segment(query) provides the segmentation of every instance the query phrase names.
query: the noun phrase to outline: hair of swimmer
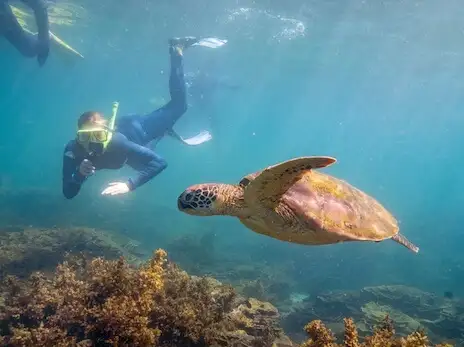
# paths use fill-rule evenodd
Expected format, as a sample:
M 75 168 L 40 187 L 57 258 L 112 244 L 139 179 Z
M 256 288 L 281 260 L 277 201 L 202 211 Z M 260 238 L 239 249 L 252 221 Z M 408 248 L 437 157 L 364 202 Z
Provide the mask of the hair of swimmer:
M 105 124 L 108 122 L 107 121 L 101 113 L 94 111 L 87 111 L 82 114 L 79 118 L 77 124 L 78 129 L 83 129 L 88 126 L 98 124 Z

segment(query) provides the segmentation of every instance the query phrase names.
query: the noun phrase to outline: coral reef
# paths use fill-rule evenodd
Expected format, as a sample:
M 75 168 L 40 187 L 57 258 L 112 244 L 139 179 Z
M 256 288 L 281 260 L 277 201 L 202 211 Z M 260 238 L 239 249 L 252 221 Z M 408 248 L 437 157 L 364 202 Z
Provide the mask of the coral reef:
M 298 284 L 289 269 L 293 268 L 292 262 L 285 262 L 285 259 L 291 259 L 290 255 L 275 256 L 269 259 L 269 254 L 277 250 L 250 247 L 245 250 L 243 245 L 228 244 L 224 245 L 216 224 L 201 223 L 188 225 L 188 233 L 179 236 L 179 229 L 183 229 L 182 225 L 173 225 L 172 220 L 174 214 L 171 209 L 159 205 L 140 203 L 137 199 L 127 198 L 115 200 L 102 199 L 89 196 L 87 205 L 74 201 L 63 202 L 62 195 L 52 194 L 46 190 L 19 187 L 14 189 L 5 187 L 0 189 L 0 234 L 5 230 L 16 229 L 37 229 L 37 236 L 44 229 L 50 230 L 65 231 L 72 229 L 86 229 L 86 225 L 92 225 L 98 234 L 102 230 L 110 230 L 110 235 L 121 234 L 137 239 L 141 245 L 135 250 L 136 256 L 146 244 L 146 253 L 138 256 L 145 258 L 151 253 L 150 245 L 157 245 L 167 250 L 171 258 L 190 274 L 210 276 L 233 285 L 240 294 L 271 302 L 281 310 L 281 302 L 288 301 L 290 293 L 289 288 Z M 43 270 L 43 268 L 29 268 L 39 257 L 31 258 L 32 261 L 23 262 L 27 268 L 26 275 L 32 270 Z M 111 259 L 106 252 L 94 254 Z M 72 243 L 60 248 L 73 250 Z M 28 247 L 33 246 L 32 238 L 26 240 Z M 54 268 L 61 258 L 50 265 Z M 9 272 L 18 270 L 11 267 Z M 83 191 L 84 198 L 88 192 Z M 23 228 L 22 225 L 33 227 Z M 129 246 L 128 241 L 122 241 Z M 26 257 L 29 252 L 25 250 Z M 278 254 L 283 254 L 281 249 Z
M 190 276 L 173 263 L 167 261 L 167 253 L 157 249 L 151 260 L 141 266 L 131 266 L 122 259 L 112 261 L 95 258 L 90 261 L 81 258 L 59 264 L 53 276 L 48 277 L 39 273 L 32 274 L 26 281 L 9 276 L 4 282 L 2 289 L 3 302 L 0 308 L 0 330 L 4 346 L 174 346 L 241 346 L 245 347 L 292 346 L 291 342 L 278 326 L 278 311 L 270 304 L 238 296 L 232 288 L 207 277 L 202 278 Z
M 103 256 L 107 259 L 116 259 L 123 256 L 131 262 L 137 262 L 138 257 L 144 257 L 148 255 L 138 252 L 134 245 L 134 241 L 130 239 L 100 230 L 85 228 L 65 228 L 42 229 L 15 227 L 0 227 L 0 279 L 7 274 L 14 274 L 19 277 L 28 277 L 33 271 L 53 272 L 58 263 L 62 262 L 67 256 L 78 255 L 89 257 Z
M 380 325 L 376 327 L 373 334 L 365 337 L 364 341 L 360 342 L 357 328 L 354 322 L 351 318 L 344 318 L 344 344 L 338 344 L 331 330 L 324 325 L 320 320 L 314 320 L 305 326 L 305 330 L 310 337 L 307 341 L 302 344 L 301 347 L 430 347 L 431 345 L 425 333 L 421 331 L 416 331 L 405 337 L 396 337 L 393 323 L 387 315 Z M 440 344 L 435 347 L 453 347 L 449 344 Z
M 295 283 L 285 274 L 286 264 L 279 263 L 279 266 L 272 266 L 263 261 L 255 262 L 251 259 L 245 258 L 241 253 L 233 254 L 229 247 L 227 255 L 220 251 L 216 241 L 216 232 L 207 229 L 175 237 L 167 243 L 166 248 L 173 260 L 189 273 L 197 275 L 207 275 L 231 284 L 238 292 L 246 297 L 254 297 L 260 300 L 271 302 L 275 305 L 289 300 L 292 293 L 290 289 Z
M 292 337 L 297 338 L 298 332 L 295 327 L 302 326 L 309 320 L 314 320 L 323 317 L 327 325 L 331 327 L 337 336 L 341 337 L 344 333 L 340 323 L 343 317 L 351 317 L 357 321 L 359 334 L 364 337 L 388 315 L 394 321 L 397 332 L 402 336 L 421 329 L 426 333 L 431 341 L 440 341 L 446 338 L 455 340 L 459 344 L 464 343 L 462 339 L 464 332 L 464 302 L 458 299 L 444 297 L 424 292 L 418 289 L 400 285 L 387 286 L 367 287 L 359 291 L 336 291 L 323 293 L 309 298 L 293 308 L 290 313 L 286 314 L 282 324 L 284 328 Z

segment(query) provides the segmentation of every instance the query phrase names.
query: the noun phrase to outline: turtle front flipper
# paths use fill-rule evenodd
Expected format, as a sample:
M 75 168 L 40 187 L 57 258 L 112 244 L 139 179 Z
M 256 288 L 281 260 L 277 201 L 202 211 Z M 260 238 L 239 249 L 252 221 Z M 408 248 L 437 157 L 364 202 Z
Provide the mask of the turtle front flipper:
M 336 162 L 336 159 L 331 157 L 300 157 L 271 166 L 265 169 L 253 180 L 245 185 L 244 198 L 248 206 L 257 205 L 265 206 L 269 208 L 275 207 L 282 195 L 294 184 L 301 178 L 303 174 L 309 170 L 326 167 Z
M 418 253 L 419 251 L 419 247 L 418 247 L 408 240 L 406 237 L 399 233 L 398 233 L 392 237 L 392 240 L 404 246 L 410 250 L 415 253 Z

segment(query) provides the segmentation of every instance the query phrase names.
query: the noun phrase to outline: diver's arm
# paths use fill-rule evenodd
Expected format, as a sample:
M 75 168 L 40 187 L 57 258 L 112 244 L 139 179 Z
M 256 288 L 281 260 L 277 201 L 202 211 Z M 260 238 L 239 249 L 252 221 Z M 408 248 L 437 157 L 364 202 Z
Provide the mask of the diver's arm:
M 136 144 L 128 140 L 127 139 L 128 156 L 127 165 L 138 171 L 138 175 L 134 178 L 130 178 L 127 183 L 131 191 L 143 185 L 163 171 L 167 166 L 167 162 L 151 150 L 145 147 Z
M 71 199 L 75 197 L 79 193 L 82 183 L 86 180 L 86 176 L 80 175 L 79 168 L 80 163 L 76 159 L 72 151 L 67 146 L 64 153 L 63 158 L 62 187 L 63 194 L 67 199 Z

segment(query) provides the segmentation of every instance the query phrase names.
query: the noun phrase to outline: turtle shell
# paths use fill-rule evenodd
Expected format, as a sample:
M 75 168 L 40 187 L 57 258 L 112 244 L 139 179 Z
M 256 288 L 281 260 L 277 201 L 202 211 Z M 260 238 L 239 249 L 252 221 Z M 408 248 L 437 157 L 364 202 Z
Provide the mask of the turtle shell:
M 311 170 L 304 173 L 300 179 L 283 194 L 273 212 L 279 216 L 290 210 L 292 217 L 284 223 L 276 223 L 275 216 L 267 213 L 253 216 L 247 221 L 242 221 L 246 225 L 257 232 L 282 240 L 303 244 L 329 244 L 344 241 L 380 241 L 391 238 L 399 232 L 397 220 L 375 199 L 344 181 L 315 170 Z M 261 173 L 256 172 L 246 176 L 240 181 L 240 185 L 244 188 Z

